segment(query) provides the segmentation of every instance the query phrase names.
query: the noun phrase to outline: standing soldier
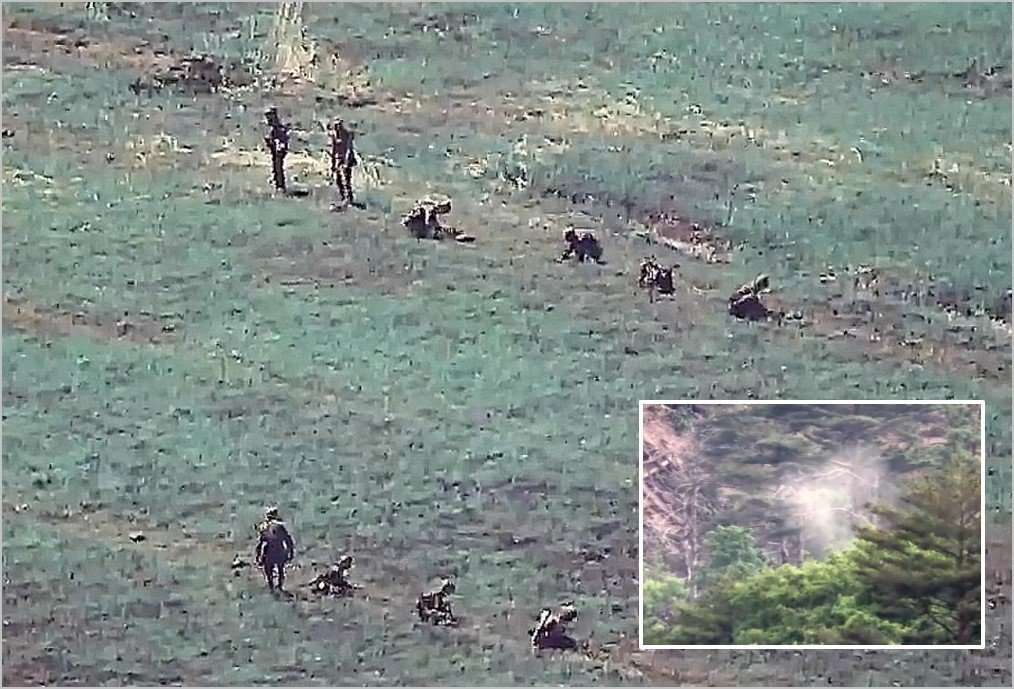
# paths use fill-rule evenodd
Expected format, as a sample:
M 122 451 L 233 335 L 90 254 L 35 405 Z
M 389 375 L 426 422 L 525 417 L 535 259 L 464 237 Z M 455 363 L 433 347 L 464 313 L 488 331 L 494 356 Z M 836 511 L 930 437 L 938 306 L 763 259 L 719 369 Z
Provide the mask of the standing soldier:
M 331 142 L 330 155 L 331 174 L 341 196 L 342 206 L 355 205 L 352 184 L 352 170 L 357 164 L 357 157 L 353 146 L 354 134 L 346 128 L 343 120 L 339 119 L 333 124 L 330 138 Z
M 281 122 L 276 107 L 270 107 L 265 114 L 268 127 L 268 133 L 264 140 L 270 152 L 272 160 L 273 179 L 276 190 L 286 192 L 286 186 L 284 164 L 284 159 L 289 149 L 289 135 L 290 125 Z
M 266 509 L 264 520 L 257 526 L 259 537 L 255 552 L 255 560 L 258 566 L 262 568 L 269 587 L 273 592 L 276 586 L 275 581 L 277 576 L 277 589 L 282 592 L 284 583 L 284 566 L 294 558 L 294 542 L 285 525 L 280 519 L 277 506 Z

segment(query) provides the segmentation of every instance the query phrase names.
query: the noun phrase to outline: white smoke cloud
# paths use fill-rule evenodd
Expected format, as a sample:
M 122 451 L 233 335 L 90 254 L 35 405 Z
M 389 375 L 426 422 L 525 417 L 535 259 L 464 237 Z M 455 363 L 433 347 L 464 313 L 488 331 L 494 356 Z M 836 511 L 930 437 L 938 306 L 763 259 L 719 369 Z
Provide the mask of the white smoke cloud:
M 815 556 L 822 557 L 830 552 L 840 549 L 853 539 L 858 527 L 873 523 L 874 516 L 869 508 L 872 503 L 893 503 L 897 494 L 897 484 L 890 480 L 885 461 L 877 450 L 862 446 L 854 446 L 839 451 L 823 462 L 818 467 L 781 488 L 778 493 L 790 509 L 790 523 L 799 528 L 803 547 Z

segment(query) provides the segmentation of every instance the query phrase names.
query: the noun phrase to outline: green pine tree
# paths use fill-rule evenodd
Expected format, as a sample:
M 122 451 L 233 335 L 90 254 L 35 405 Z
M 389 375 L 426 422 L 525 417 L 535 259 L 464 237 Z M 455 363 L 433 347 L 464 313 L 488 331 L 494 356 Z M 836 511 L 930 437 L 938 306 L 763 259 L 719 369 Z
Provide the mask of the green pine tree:
M 865 527 L 859 533 L 860 558 L 857 575 L 882 617 L 901 622 L 914 622 L 914 631 L 908 643 L 975 644 L 980 637 L 981 583 L 981 538 L 980 467 L 969 454 L 955 453 L 940 467 L 912 481 L 902 497 L 904 508 L 877 507 L 875 511 L 881 520 L 880 528 Z
M 724 526 L 712 530 L 705 538 L 705 547 L 708 558 L 706 564 L 699 569 L 697 575 L 697 584 L 704 590 L 724 577 L 736 580 L 741 579 L 761 569 L 766 564 L 762 553 L 757 546 L 756 540 L 750 531 L 741 526 Z

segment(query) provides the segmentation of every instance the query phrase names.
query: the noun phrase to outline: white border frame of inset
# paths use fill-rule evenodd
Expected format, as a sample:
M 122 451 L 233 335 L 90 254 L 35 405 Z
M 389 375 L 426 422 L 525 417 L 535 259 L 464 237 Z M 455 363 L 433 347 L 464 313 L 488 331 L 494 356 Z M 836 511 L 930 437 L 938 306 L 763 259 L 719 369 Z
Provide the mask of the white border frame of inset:
M 638 623 L 638 645 L 641 650 L 892 650 L 900 651 L 913 650 L 985 650 L 986 625 L 985 567 L 986 542 L 986 493 L 985 488 L 986 466 L 986 416 L 985 401 L 979 400 L 770 400 L 640 400 L 638 419 L 638 516 L 639 520 Z M 693 405 L 702 406 L 735 405 L 846 405 L 978 405 L 980 413 L 980 565 L 980 625 L 981 643 L 977 645 L 645 645 L 643 635 L 644 614 L 643 595 L 644 569 L 644 550 L 643 541 L 644 531 L 643 456 L 644 450 L 643 426 L 645 405 Z

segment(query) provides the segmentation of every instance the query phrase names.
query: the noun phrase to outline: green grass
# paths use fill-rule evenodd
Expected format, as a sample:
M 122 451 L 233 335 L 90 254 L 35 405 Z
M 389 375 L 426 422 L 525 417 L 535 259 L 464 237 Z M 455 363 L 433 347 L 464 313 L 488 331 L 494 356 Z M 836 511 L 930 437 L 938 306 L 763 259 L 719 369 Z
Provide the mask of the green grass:
M 832 263 L 870 261 L 912 276 L 939 276 L 992 293 L 1010 284 L 1009 194 L 976 207 L 972 189 L 954 194 L 917 183 L 901 166 L 944 150 L 1008 176 L 1009 99 L 974 100 L 913 85 L 866 98 L 854 72 L 804 79 L 806 68 L 827 58 L 829 12 L 845 27 L 901 26 L 905 35 L 843 50 L 834 58 L 850 70 L 884 49 L 924 69 L 957 71 L 973 53 L 987 62 L 1009 59 L 1009 35 L 976 33 L 1010 8 L 934 8 L 959 37 L 908 33 L 909 21 L 930 21 L 910 7 L 855 8 L 766 6 L 754 11 L 760 34 L 800 16 L 800 32 L 754 40 L 753 19 L 724 7 L 523 6 L 432 6 L 306 6 L 308 31 L 315 40 L 336 43 L 368 64 L 376 90 L 427 95 L 423 110 L 398 117 L 374 107 L 351 111 L 363 152 L 395 158 L 385 186 L 366 192 L 367 212 L 330 214 L 323 199 L 270 199 L 264 170 L 217 166 L 209 158 L 226 135 L 246 149 L 258 146 L 262 96 L 191 99 L 170 93 L 137 99 L 126 88 L 134 74 L 75 63 L 42 74 L 4 67 L 4 116 L 28 123 L 4 149 L 4 293 L 46 309 L 82 310 L 106 324 L 102 337 L 4 331 L 4 508 L 27 501 L 29 513 L 4 512 L 5 574 L 16 586 L 51 577 L 46 596 L 10 605 L 19 641 L 39 652 L 54 676 L 150 683 L 175 675 L 206 683 L 619 683 L 623 678 L 579 659 L 530 660 L 525 649 L 528 617 L 565 597 L 580 601 L 579 635 L 601 642 L 636 633 L 636 538 L 636 401 L 643 398 L 985 398 L 989 417 L 989 511 L 999 528 L 1010 520 L 1010 395 L 1005 386 L 948 369 L 870 358 L 852 343 L 729 322 L 722 313 L 724 290 L 763 270 L 773 275 L 789 300 L 812 294 L 812 272 Z M 449 93 L 496 105 L 505 92 L 536 105 L 554 84 L 581 77 L 590 93 L 557 95 L 582 113 L 620 99 L 634 85 L 643 108 L 680 121 L 694 102 L 714 121 L 747 119 L 803 148 L 813 136 L 867 151 L 868 166 L 839 175 L 816 164 L 782 166 L 764 149 L 739 146 L 711 154 L 697 141 L 659 143 L 632 135 L 569 134 L 569 150 L 533 166 L 533 190 L 479 202 L 494 182 L 462 174 L 470 158 L 507 152 L 520 135 L 558 134 L 546 120 L 517 123 L 439 115 Z M 711 194 L 727 168 L 737 181 L 764 181 L 766 191 L 739 209 L 730 234 L 750 246 L 724 269 L 683 262 L 689 281 L 715 283 L 718 291 L 699 297 L 684 291 L 675 306 L 648 307 L 629 273 L 646 248 L 621 233 L 607 235 L 608 267 L 551 264 L 558 239 L 528 225 L 604 212 L 540 196 L 561 183 L 617 201 L 632 195 L 647 207 L 670 181 L 694 212 L 719 217 L 725 206 Z M 368 584 L 412 597 L 442 572 L 458 574 L 465 637 L 413 627 L 404 599 L 293 607 L 267 600 L 254 577 L 230 578 L 227 561 L 250 548 L 250 527 L 265 504 L 278 502 L 309 561 L 352 547 Z M 83 24 L 93 39 L 165 32 L 174 46 L 243 58 L 260 46 L 244 7 L 202 5 L 137 6 L 141 21 L 111 12 L 110 23 Z M 421 244 L 402 236 L 396 217 L 428 184 L 453 196 L 452 222 L 481 235 L 475 249 Z M 205 552 L 97 541 L 75 526 L 83 501 L 100 502 L 99 514 L 167 537 L 183 527 Z M 160 346 L 118 340 L 111 324 L 124 313 L 178 327 Z M 128 143 L 163 132 L 194 150 L 131 169 Z M 277 96 L 285 112 L 305 128 L 337 112 L 307 96 Z M 410 27 L 426 13 L 470 18 L 458 39 Z M 127 606 L 171 596 L 199 615 L 134 616 Z M 69 26 L 85 21 L 84 8 L 4 7 Z M 82 593 L 89 599 L 66 623 L 44 623 L 49 605 L 72 605 Z M 680 64 L 653 74 L 645 57 L 663 48 L 679 53 Z M 803 88 L 811 93 L 805 109 L 776 101 L 776 91 Z M 608 547 L 611 560 L 586 570 L 581 550 Z M 128 577 L 134 569 L 160 576 L 156 589 L 138 589 Z M 86 637 L 74 630 L 96 620 L 106 636 Z M 284 275 L 314 278 L 316 285 L 282 286 Z M 135 619 L 141 630 L 128 636 L 112 620 Z M 255 32 L 265 35 L 270 8 L 259 8 Z M 323 133 L 310 131 L 307 150 L 323 151 Z M 793 259 L 768 246 L 794 242 Z M 514 600 L 510 621 L 496 617 Z M 78 568 L 74 584 L 60 574 Z

